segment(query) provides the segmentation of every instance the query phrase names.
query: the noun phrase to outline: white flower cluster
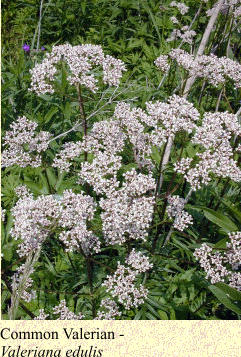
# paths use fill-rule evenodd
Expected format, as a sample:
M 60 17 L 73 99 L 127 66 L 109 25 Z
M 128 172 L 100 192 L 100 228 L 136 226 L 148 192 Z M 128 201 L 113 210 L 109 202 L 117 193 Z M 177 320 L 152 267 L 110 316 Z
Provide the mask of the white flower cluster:
M 229 14 L 230 16 L 234 16 L 235 19 L 239 17 L 240 15 L 240 6 L 236 6 L 240 4 L 240 0 L 225 0 L 221 8 L 220 12 L 224 14 L 225 15 Z M 217 5 L 217 3 L 215 3 L 213 7 L 210 9 L 206 11 L 206 15 L 210 17 L 213 13 Z
M 17 165 L 21 167 L 25 167 L 29 165 L 33 167 L 37 167 L 41 165 L 41 158 L 40 153 L 44 151 L 48 148 L 48 144 L 51 134 L 45 131 L 43 131 L 38 133 L 34 132 L 38 125 L 36 123 L 29 120 L 25 116 L 17 118 L 19 119 L 15 122 L 10 125 L 11 130 L 7 131 L 4 138 L 3 142 L 3 146 L 7 147 L 2 153 L 1 162 L 2 160 L 2 167 L 8 167 L 13 165 Z
M 189 75 L 201 78 L 204 78 L 209 81 L 212 85 L 217 86 L 221 83 L 225 83 L 227 77 L 234 82 L 236 88 L 241 88 L 241 65 L 237 62 L 226 57 L 218 57 L 213 54 L 208 56 L 204 55 L 196 57 L 181 49 L 173 49 L 169 54 L 170 58 L 176 61 L 178 65 L 182 67 L 189 72 Z
M 28 197 L 33 198 L 33 195 L 27 187 L 26 185 L 20 185 L 16 187 L 14 191 L 15 191 L 15 193 L 18 197 L 19 198 L 26 198 Z
M 118 262 L 118 267 L 114 274 L 108 276 L 102 285 L 106 287 L 107 291 L 115 298 L 117 298 L 119 303 L 123 305 L 127 310 L 133 307 L 137 308 L 139 305 L 144 303 L 144 300 L 147 296 L 148 292 L 141 283 L 137 288 L 135 283 L 137 276 L 140 272 L 140 270 L 134 270 L 128 267 L 126 267 Z M 139 256 L 136 252 L 137 259 L 141 259 L 142 265 L 142 271 L 148 270 L 151 266 L 148 261 L 143 256 Z M 132 259 L 125 262 L 133 264 Z
M 228 249 L 228 250 L 225 254 L 225 261 L 229 263 L 231 266 L 233 270 L 237 270 L 241 264 L 241 232 L 232 232 L 234 233 L 229 233 L 229 236 L 230 242 L 227 243 L 226 246 Z
M 110 121 L 106 120 L 94 124 L 92 129 L 85 142 L 85 151 L 95 154 L 92 162 L 83 162 L 81 165 L 81 170 L 79 174 L 80 179 L 80 183 L 87 182 L 92 186 L 97 194 L 109 193 L 116 189 L 119 185 L 117 178 L 117 173 L 121 166 L 122 158 L 117 154 L 121 152 L 124 146 L 125 135 L 121 129 L 118 122 L 114 120 Z
M 36 320 L 46 320 L 47 318 L 48 316 L 49 318 L 49 314 L 46 314 L 44 310 L 45 309 L 41 309 L 39 311 L 39 315 L 33 319 Z
M 155 136 L 153 133 L 147 133 L 146 128 L 152 126 L 152 120 L 142 109 L 138 108 L 131 108 L 129 104 L 123 102 L 119 102 L 115 108 L 114 117 L 117 119 L 122 130 L 125 134 L 128 140 L 132 145 L 135 162 L 137 163 L 139 168 L 141 168 L 145 166 L 151 169 L 153 168 L 152 163 L 149 157 L 151 155 L 154 136 Z M 159 134 L 156 131 L 156 136 Z M 160 139 L 159 145 L 161 141 Z
M 1 207 L 1 218 L 2 222 L 4 222 L 6 217 L 6 209 L 2 209 Z
M 178 173 L 184 174 L 184 178 L 189 182 L 193 190 L 200 189 L 202 184 L 207 185 L 211 180 L 211 174 L 214 174 L 220 177 L 225 178 L 230 177 L 233 181 L 240 182 L 241 180 L 241 171 L 233 157 L 233 150 L 230 142 L 232 134 L 241 136 L 241 128 L 236 115 L 226 112 L 222 113 L 216 112 L 218 113 L 205 113 L 201 127 L 197 127 L 196 132 L 192 140 L 192 143 L 202 145 L 205 149 L 205 151 L 197 154 L 199 160 L 197 164 L 192 164 L 193 160 L 189 158 L 182 158 L 179 162 L 175 163 L 174 168 Z
M 112 120 L 106 121 L 95 123 L 89 135 L 86 140 L 86 150 L 94 154 L 94 157 L 91 163 L 85 162 L 81 164 L 81 170 L 79 175 L 81 184 L 85 181 L 92 185 L 97 194 L 111 192 L 119 186 L 116 175 L 121 166 L 121 158 L 117 153 L 123 150 L 125 135 L 119 126 L 118 122 Z
M 115 120 L 105 120 L 100 122 L 94 123 L 94 124 L 86 140 L 86 149 L 91 152 L 96 153 L 104 151 L 109 154 L 115 154 L 123 150 L 124 144 L 126 137 L 120 127 L 119 123 Z
M 181 2 L 172 1 L 170 4 L 171 7 L 175 7 L 178 8 L 178 9 L 182 15 L 186 14 L 188 11 L 189 9 L 190 8 L 183 3 Z
M 179 22 L 175 16 L 171 16 L 173 17 L 170 17 L 170 19 L 173 23 L 174 24 L 179 24 Z
M 70 190 L 66 190 L 59 201 L 55 195 L 40 196 L 35 200 L 30 196 L 26 196 L 20 199 L 12 210 L 14 221 L 14 225 L 11 231 L 12 236 L 16 239 L 22 240 L 17 253 L 21 256 L 28 256 L 29 253 L 39 248 L 46 238 L 57 228 L 62 229 L 58 239 L 63 241 L 66 247 L 66 251 L 70 251 L 80 248 L 88 255 L 93 250 L 97 253 L 100 249 L 100 243 L 98 239 L 92 232 L 88 230 L 86 225 L 88 221 L 92 219 L 94 214 L 95 206 L 93 199 L 89 196 L 81 194 L 75 194 Z
M 234 18 L 236 19 L 240 17 L 241 17 L 241 6 L 237 7 L 234 11 Z
M 193 143 L 200 144 L 206 148 L 204 149 L 208 149 L 212 147 L 217 148 L 225 141 L 231 139 L 232 134 L 239 136 L 241 135 L 241 127 L 238 120 L 237 115 L 226 112 L 221 113 L 220 111 L 215 113 L 205 113 L 201 126 L 197 128 L 196 132 L 193 139 Z
M 194 253 L 194 257 L 198 260 L 201 266 L 206 273 L 206 278 L 210 280 L 212 284 L 222 281 L 227 283 L 234 288 L 241 291 L 241 273 L 236 271 L 241 265 L 241 232 L 233 232 L 228 234 L 231 242 L 226 244 L 227 250 L 221 252 L 214 252 L 213 254 L 213 249 L 206 244 L 202 244 L 200 248 L 196 249 Z
M 167 103 L 159 102 L 146 102 L 147 113 L 138 108 L 131 109 L 129 104 L 121 102 L 116 106 L 114 115 L 120 123 L 120 125 L 133 147 L 135 161 L 138 165 L 138 167 L 146 167 L 151 170 L 153 169 L 153 165 L 149 157 L 151 156 L 153 146 L 160 146 L 167 141 L 168 137 L 174 137 L 178 131 L 184 130 L 190 133 L 196 127 L 195 123 L 199 118 L 199 114 L 192 104 L 185 99 L 176 95 L 172 95 L 168 100 Z
M 109 55 L 105 56 L 101 47 L 96 45 L 87 44 L 83 45 L 73 46 L 69 44 L 54 46 L 51 53 L 47 53 L 45 58 L 40 64 L 36 64 L 34 68 L 30 72 L 32 76 L 31 86 L 30 90 L 36 92 L 38 95 L 46 93 L 54 93 L 54 88 L 53 83 L 58 72 L 58 63 L 64 63 L 68 66 L 69 75 L 67 78 L 71 85 L 83 85 L 93 92 L 94 92 L 98 89 L 97 84 L 98 80 L 93 73 L 94 67 L 101 66 L 103 71 L 103 81 L 109 85 L 118 86 L 123 73 L 126 69 L 122 61 L 115 58 Z
M 110 298 L 106 298 L 101 301 L 100 308 L 101 310 L 97 312 L 97 318 L 96 316 L 95 320 L 115 320 L 117 316 L 118 317 L 121 316 L 121 312 L 119 310 L 117 305 L 115 301 L 111 300 Z
M 61 172 L 65 171 L 68 172 L 72 164 L 72 162 L 71 162 L 74 158 L 78 157 L 82 154 L 84 150 L 84 146 L 83 142 L 77 141 L 79 142 L 68 142 L 64 144 L 62 149 L 55 157 L 52 166 L 55 167 L 59 168 Z
M 174 220 L 173 227 L 180 231 L 182 231 L 187 228 L 190 224 L 193 224 L 193 219 L 191 215 L 190 215 L 185 211 L 184 210 L 185 200 L 176 195 L 172 196 L 169 196 L 168 199 L 167 213 L 169 217 L 170 218 L 174 218 Z
M 88 182 L 93 187 L 97 194 L 101 194 L 114 189 L 119 186 L 116 176 L 117 172 L 121 166 L 121 157 L 116 154 L 123 150 L 125 135 L 121 129 L 117 121 L 113 120 L 103 120 L 105 121 L 98 122 L 94 124 L 92 129 L 83 142 L 70 143 L 66 143 L 60 153 L 56 155 L 53 165 L 54 167 L 58 167 L 61 171 L 69 171 L 73 160 L 85 152 L 91 153 L 93 157 L 92 162 L 81 162 L 81 170 L 79 174 L 80 179 L 80 183 Z
M 169 42 L 177 40 L 179 37 L 185 43 L 192 44 L 194 36 L 196 36 L 196 32 L 194 30 L 190 30 L 188 26 L 184 26 L 180 29 L 174 29 L 171 34 L 170 36 L 167 40 L 167 42 Z
M 170 42 L 175 41 L 180 38 L 181 40 L 182 38 L 182 43 L 187 43 L 191 45 L 193 41 L 194 36 L 196 36 L 196 32 L 190 28 L 192 27 L 190 26 L 183 26 L 175 16 L 171 16 L 170 19 L 173 23 L 174 24 L 179 25 L 178 28 L 173 30 L 170 36 L 167 40 L 167 42 Z M 173 0 L 170 4 L 171 7 L 177 7 L 181 14 L 182 15 L 186 14 L 188 11 L 189 9 L 190 8 L 183 3 L 181 3 L 174 1 Z
M 124 175 L 125 181 L 122 188 L 116 191 L 107 194 L 107 198 L 101 198 L 100 202 L 100 206 L 102 209 L 101 217 L 103 224 L 103 233 L 107 242 L 111 244 L 122 244 L 128 239 L 140 239 L 145 240 L 147 235 L 147 231 L 152 218 L 154 201 L 154 197 L 141 196 L 148 191 L 153 191 L 155 187 L 155 180 L 150 176 L 139 174 L 133 169 Z
M 93 219 L 96 205 L 92 197 L 82 194 L 84 193 L 77 194 L 73 193 L 70 189 L 63 192 L 63 196 L 60 202 L 60 216 L 58 222 L 58 226 L 64 229 L 60 234 L 59 238 L 63 241 L 66 247 L 66 251 L 72 251 L 81 247 L 85 254 L 90 254 L 93 249 L 97 254 L 100 250 L 100 241 L 92 232 L 87 229 L 87 222 Z
M 163 72 L 168 72 L 170 68 L 170 64 L 168 62 L 168 56 L 166 55 L 160 55 L 154 62 L 157 67 Z
M 11 230 L 11 235 L 16 239 L 21 239 L 22 241 L 17 251 L 20 257 L 27 256 L 31 252 L 41 247 L 42 242 L 47 238 L 51 230 L 51 227 L 55 226 L 56 217 L 59 213 L 57 200 L 53 196 L 40 196 L 35 200 L 31 197 L 26 197 L 19 199 L 15 206 L 14 206 L 12 210 L 12 214 L 14 218 L 14 224 Z
M 60 315 L 58 319 L 56 320 L 82 320 L 84 316 L 80 313 L 77 315 L 70 311 L 66 305 L 66 301 L 65 300 L 61 300 L 60 304 L 54 307 L 53 310 L 53 314 L 58 315 L 58 314 Z
M 177 132 L 183 130 L 191 133 L 196 127 L 195 123 L 200 117 L 199 113 L 195 107 L 184 98 L 176 95 L 172 95 L 174 96 L 169 97 L 167 103 L 160 102 L 158 101 L 154 103 L 150 102 L 146 103 L 147 111 L 153 122 L 153 126 L 157 128 L 157 130 L 163 129 L 162 135 L 167 138 L 170 137 L 174 137 Z
M 80 183 L 88 182 L 94 189 L 97 194 L 101 194 L 109 192 L 109 193 L 119 186 L 116 175 L 121 166 L 121 157 L 113 154 L 99 152 L 95 157 L 91 163 L 85 162 L 81 164 L 81 170 L 79 174 L 80 179 Z
M 62 300 L 61 300 L 60 304 L 54 307 L 53 306 L 52 313 L 55 315 L 59 315 L 58 319 L 56 320 L 82 320 L 84 317 L 85 316 L 80 313 L 77 315 L 70 311 L 66 305 L 66 301 L 64 299 Z M 44 309 L 40 309 L 39 311 L 39 315 L 38 316 L 33 319 L 35 320 L 46 320 L 48 316 L 50 315 L 45 313 Z
M 126 262 L 130 267 L 134 268 L 137 272 L 142 273 L 140 272 L 145 272 L 153 267 L 153 264 L 149 262 L 149 258 L 144 255 L 143 253 L 139 252 L 138 252 L 133 248 L 131 252 L 128 257 L 127 256 Z
M 147 167 L 150 171 L 154 168 L 150 157 L 153 145 L 160 147 L 166 141 L 169 136 L 174 136 L 177 131 L 184 130 L 190 133 L 196 127 L 195 123 L 199 118 L 199 114 L 192 104 L 185 99 L 176 95 L 174 95 L 168 99 L 167 103 L 158 102 L 154 103 L 150 102 L 146 103 L 147 113 L 139 108 L 131 108 L 129 104 L 122 102 L 118 103 L 115 109 L 113 120 L 106 120 L 94 124 L 92 129 L 85 138 L 84 142 L 66 143 L 60 153 L 56 155 L 53 165 L 63 171 L 68 171 L 72 163 L 72 160 L 85 152 L 95 154 L 91 162 L 84 162 L 81 164 L 80 179 L 81 184 L 86 181 L 93 187 L 97 194 L 101 194 L 118 187 L 116 175 L 121 166 L 121 154 L 126 140 L 132 144 L 134 159 L 139 168 Z

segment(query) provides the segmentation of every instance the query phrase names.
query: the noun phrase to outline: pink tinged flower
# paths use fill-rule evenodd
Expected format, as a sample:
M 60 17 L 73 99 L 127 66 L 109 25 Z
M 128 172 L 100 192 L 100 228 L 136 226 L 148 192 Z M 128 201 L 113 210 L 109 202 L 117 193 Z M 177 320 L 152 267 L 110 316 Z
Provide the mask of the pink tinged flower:
M 184 210 L 185 200 L 176 195 L 177 196 L 169 196 L 168 200 L 167 213 L 170 218 L 174 218 L 174 225 L 173 223 L 174 228 L 180 231 L 182 231 L 187 228 L 190 224 L 193 224 L 193 219 L 191 215 L 190 215 L 185 211 Z
M 212 284 L 219 282 L 226 282 L 232 287 L 240 291 L 241 291 L 241 276 L 240 272 L 237 272 L 241 264 L 241 232 L 233 232 L 229 233 L 229 237 L 230 241 L 226 245 L 227 250 L 220 252 L 215 251 L 210 247 L 206 243 L 202 244 L 200 248 L 195 249 L 194 256 L 199 262 L 202 267 L 206 273 L 206 278 L 209 279 Z
M 12 214 L 14 218 L 14 224 L 10 234 L 16 239 L 22 239 L 17 251 L 20 257 L 27 256 L 42 245 L 45 240 L 51 233 L 54 227 L 60 231 L 59 238 L 64 244 L 67 251 L 72 251 L 81 248 L 87 255 L 94 251 L 100 252 L 100 241 L 87 227 L 87 222 L 94 218 L 95 204 L 93 200 L 90 196 L 81 194 L 75 194 L 70 190 L 66 190 L 60 198 L 54 195 L 40 196 L 35 200 L 31 195 L 22 195 L 12 210 Z
M 100 309 L 97 313 L 97 318 L 96 316 L 95 320 L 114 320 L 118 317 L 121 316 L 121 312 L 119 311 L 118 306 L 115 301 L 110 299 L 111 298 L 107 298 L 102 300 L 100 305 Z
M 54 46 L 51 53 L 47 53 L 42 63 L 36 64 L 34 68 L 30 71 L 32 79 L 30 91 L 35 91 L 38 95 L 46 93 L 54 93 L 54 88 L 53 84 L 58 71 L 56 66 L 60 61 L 64 61 L 69 69 L 69 74 L 67 79 L 72 86 L 80 85 L 84 86 L 95 93 L 98 88 L 98 78 L 93 73 L 93 71 L 97 66 L 101 68 L 103 81 L 110 86 L 118 86 L 123 73 L 126 69 L 122 61 L 108 55 L 105 56 L 101 47 L 99 46 L 89 44 L 74 46 L 67 44 L 66 45 Z
M 84 316 L 80 313 L 77 315 L 71 311 L 70 311 L 66 305 L 66 301 L 65 300 L 61 300 L 60 304 L 58 305 L 53 308 L 53 314 L 58 315 L 59 315 L 58 319 L 56 320 L 82 320 Z
M 158 57 L 154 62 L 157 67 L 163 72 L 166 73 L 170 68 L 170 66 L 168 62 L 168 56 L 166 55 L 162 55 Z
M 136 280 L 138 273 L 137 271 L 133 270 L 122 265 L 118 261 L 118 265 L 117 269 L 113 275 L 109 275 L 106 279 L 102 285 L 105 286 L 107 291 L 111 294 L 113 298 L 117 298 L 118 302 L 124 306 L 128 310 L 132 308 L 136 308 L 140 305 L 144 303 L 145 298 L 147 297 L 148 291 L 142 284 L 136 286 Z
M 169 54 L 170 58 L 176 61 L 178 65 L 182 67 L 188 71 L 190 76 L 205 78 L 210 83 L 216 87 L 221 83 L 225 83 L 226 79 L 231 79 L 234 83 L 235 87 L 237 88 L 241 87 L 241 65 L 237 62 L 226 57 L 218 57 L 212 54 L 208 56 L 206 55 L 199 56 L 195 58 L 187 52 L 181 49 L 173 49 Z M 180 33 L 179 37 L 184 36 Z M 192 37 L 194 34 L 192 32 Z
M 46 320 L 47 318 L 48 316 L 49 318 L 49 314 L 46 314 L 44 310 L 42 309 L 39 310 L 39 315 L 33 319 L 36 320 Z
M 14 122 L 10 126 L 10 130 L 6 132 L 5 136 L 3 140 L 3 145 L 5 148 L 2 154 L 2 167 L 8 167 L 14 165 L 22 167 L 30 166 L 35 167 L 41 166 L 41 156 L 40 154 L 48 148 L 50 138 L 51 134 L 45 131 L 37 132 L 36 131 L 38 124 L 29 120 L 24 116 L 19 118 Z
M 149 262 L 149 258 L 142 253 L 140 252 L 136 252 L 136 250 L 134 249 L 132 249 L 131 253 L 130 253 L 125 262 L 132 268 L 136 270 L 137 272 L 142 273 L 140 272 L 145 272 L 149 270 L 153 267 L 153 264 Z

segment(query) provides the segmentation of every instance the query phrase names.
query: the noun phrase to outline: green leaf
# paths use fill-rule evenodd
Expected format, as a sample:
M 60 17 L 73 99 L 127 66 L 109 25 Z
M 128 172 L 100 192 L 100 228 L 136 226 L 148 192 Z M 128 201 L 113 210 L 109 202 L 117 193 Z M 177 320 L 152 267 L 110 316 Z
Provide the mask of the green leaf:
M 228 233 L 228 232 L 237 231 L 238 229 L 236 225 L 230 218 L 219 212 L 217 212 L 209 208 L 208 208 L 201 206 L 192 206 L 192 208 L 196 209 L 200 209 L 204 211 L 204 214 L 206 218 L 223 229 L 224 231 Z
M 169 307 L 170 313 L 170 320 L 176 320 L 176 316 L 175 311 L 172 307 Z
M 142 308 L 141 310 L 137 312 L 134 318 L 134 320 L 140 320 L 143 313 Z
M 154 307 L 158 308 L 159 309 L 163 309 L 163 305 L 154 300 L 149 297 L 145 300 L 148 302 L 148 303 Z
M 226 248 L 227 238 L 224 238 L 222 239 L 215 244 L 214 247 L 215 248 Z
M 219 301 L 229 309 L 234 312 L 238 314 L 239 316 L 241 313 L 241 308 L 240 308 L 236 305 L 230 300 L 225 292 L 216 286 L 212 285 L 208 287 L 210 291 L 214 294 Z
M 16 248 L 12 242 L 10 243 L 9 243 L 3 246 L 2 251 L 3 256 L 6 261 L 9 262 L 10 262 L 13 256 L 13 249 Z
M 44 118 L 44 122 L 47 123 L 51 120 L 54 115 L 58 112 L 58 108 L 56 107 L 52 107 L 45 116 Z
M 157 311 L 150 305 L 146 303 L 145 305 L 146 307 L 150 312 L 151 313 L 158 319 L 160 318 L 160 317 Z
M 157 318 L 156 318 L 151 314 L 148 312 L 146 312 L 145 315 L 147 319 L 152 320 L 157 320 Z
M 222 200 L 222 202 L 230 211 L 237 220 L 237 221 L 241 223 L 241 212 L 238 208 L 233 205 L 229 203 L 224 200 Z
M 241 301 L 241 292 L 222 282 L 218 282 L 220 283 L 216 283 L 215 286 L 216 286 L 220 289 L 224 291 L 231 299 L 237 301 Z
M 158 310 L 158 313 L 162 321 L 163 320 L 169 320 L 168 316 L 166 312 L 162 310 Z
M 10 235 L 10 233 L 13 223 L 13 217 L 11 213 L 8 215 L 8 218 L 6 228 L 6 237 L 5 235 L 6 241 L 7 241 Z
M 68 101 L 65 105 L 64 110 L 64 115 L 67 120 L 69 120 L 71 115 L 71 109 L 72 109 L 70 104 Z
M 52 168 L 47 168 L 46 171 L 46 175 L 47 173 L 48 180 L 51 186 L 54 188 L 57 181 L 57 177 L 55 176 L 54 169 Z
M 158 27 L 156 21 L 155 17 L 148 5 L 143 0 L 142 4 L 145 9 L 148 13 L 152 21 L 154 27 L 158 36 L 160 42 L 162 42 L 162 40 L 160 32 Z
M 152 148 L 152 152 L 151 157 L 154 162 L 158 165 L 160 164 L 161 156 L 157 147 L 153 146 Z

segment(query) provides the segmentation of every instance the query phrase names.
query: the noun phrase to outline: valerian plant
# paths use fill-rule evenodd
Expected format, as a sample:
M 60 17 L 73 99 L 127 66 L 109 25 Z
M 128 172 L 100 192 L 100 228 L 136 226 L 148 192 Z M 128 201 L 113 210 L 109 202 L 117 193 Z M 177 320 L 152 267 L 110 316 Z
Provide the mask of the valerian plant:
M 77 45 L 65 44 L 53 46 L 48 52 L 40 49 L 40 28 L 39 24 L 37 52 L 25 47 L 31 65 L 28 95 L 39 103 L 34 113 L 16 116 L 4 133 L 2 157 L 3 182 L 9 189 L 3 189 L 2 219 L 5 224 L 3 239 L 3 285 L 10 293 L 3 294 L 5 319 L 27 318 L 22 311 L 33 319 L 186 319 L 238 318 L 241 313 L 241 234 L 240 230 L 241 214 L 235 200 L 240 192 L 241 171 L 240 166 L 241 137 L 240 110 L 235 99 L 229 98 L 241 89 L 241 66 L 235 55 L 228 55 L 232 49 L 232 39 L 240 22 L 240 1 L 199 1 L 194 17 L 190 19 L 187 15 L 193 5 L 172 1 L 164 9 L 175 28 L 166 37 L 167 46 L 159 49 L 152 68 L 155 78 L 150 78 L 151 86 L 146 85 L 145 90 L 151 97 L 142 106 L 143 98 L 137 97 L 145 92 L 139 89 L 143 84 L 132 78 L 123 60 L 110 55 L 101 46 L 88 43 Z M 45 102 L 49 112 L 43 117 L 34 118 Z M 220 44 L 216 40 L 224 23 L 224 30 Z M 225 305 L 224 313 L 219 311 L 220 303 Z M 149 7 L 150 19 L 155 20 Z

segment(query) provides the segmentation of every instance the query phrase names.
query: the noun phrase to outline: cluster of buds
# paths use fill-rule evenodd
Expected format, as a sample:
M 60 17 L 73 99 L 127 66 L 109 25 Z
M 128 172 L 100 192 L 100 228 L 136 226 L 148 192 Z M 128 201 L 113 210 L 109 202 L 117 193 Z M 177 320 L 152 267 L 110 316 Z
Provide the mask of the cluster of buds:
M 196 249 L 194 253 L 194 257 L 198 260 L 201 266 L 206 273 L 206 278 L 209 279 L 212 284 L 219 282 L 226 282 L 232 287 L 236 289 L 241 291 L 241 273 L 237 271 L 241 264 L 241 232 L 233 232 L 229 234 L 230 243 L 229 241 L 226 245 L 227 249 L 221 252 L 214 252 L 213 248 L 204 243 L 200 248 Z
M 42 131 L 38 133 L 35 131 L 38 125 L 37 123 L 29 120 L 24 116 L 18 118 L 16 122 L 12 123 L 10 126 L 10 130 L 6 132 L 3 142 L 3 146 L 7 148 L 3 151 L 1 160 L 2 164 L 2 167 L 8 167 L 13 165 L 17 165 L 21 167 L 31 166 L 33 167 L 37 167 L 41 166 L 41 158 L 40 154 L 45 151 L 48 147 L 51 134 L 45 131 Z
M 169 196 L 168 199 L 167 213 L 170 218 L 174 218 L 174 220 L 173 227 L 178 230 L 182 231 L 187 228 L 190 224 L 193 224 L 193 219 L 191 215 L 190 215 L 185 211 L 184 210 L 185 200 L 176 195 L 177 196 Z
M 13 276 L 11 285 L 14 292 L 15 290 L 17 294 L 20 294 L 20 298 L 25 301 L 28 302 L 36 298 L 36 291 L 32 290 L 30 290 L 32 286 L 33 282 L 32 278 L 30 276 L 34 271 L 33 266 L 32 268 L 31 266 L 26 275 L 27 263 L 23 263 L 17 270 Z
M 236 88 L 241 88 L 241 65 L 237 62 L 224 56 L 225 57 L 218 57 L 213 54 L 209 55 L 203 55 L 195 57 L 187 52 L 181 49 L 173 49 L 169 54 L 170 59 L 174 60 L 177 64 L 185 69 L 189 74 L 191 76 L 198 78 L 202 78 L 206 79 L 209 83 L 216 87 L 220 84 L 224 84 L 227 78 L 232 80 Z
M 118 86 L 124 70 L 126 70 L 123 62 L 109 55 L 105 56 L 101 47 L 96 45 L 87 44 L 83 45 L 73 46 L 68 44 L 64 45 L 54 46 L 51 53 L 47 53 L 42 63 L 38 64 L 31 70 L 32 80 L 30 90 L 38 94 L 38 95 L 46 93 L 54 93 L 54 81 L 58 73 L 58 63 L 65 63 L 69 72 L 67 79 L 71 85 L 80 85 L 85 87 L 94 92 L 98 89 L 97 84 L 98 80 L 93 73 L 94 67 L 102 67 L 103 73 L 103 82 L 111 86 Z
M 66 305 L 66 301 L 65 300 L 61 300 L 60 304 L 56 306 L 52 309 L 52 314 L 57 315 L 59 315 L 60 316 L 56 319 L 59 320 L 81 320 L 85 317 L 80 313 L 77 315 L 71 311 L 69 309 Z M 39 310 L 39 314 L 38 316 L 33 319 L 35 320 L 45 320 L 50 316 L 42 309 Z
M 241 129 L 236 115 L 226 112 L 222 113 L 216 112 L 218 113 L 205 113 L 202 123 L 202 125 L 196 128 L 196 132 L 191 141 L 195 144 L 201 145 L 204 149 L 202 152 L 197 153 L 198 162 L 195 164 L 194 159 L 188 158 L 182 158 L 179 162 L 175 163 L 174 168 L 176 172 L 183 174 L 185 179 L 189 182 L 193 190 L 200 189 L 202 185 L 208 184 L 211 180 L 211 174 L 224 178 L 229 178 L 236 182 L 241 182 L 241 171 L 233 157 L 234 153 L 231 144 L 232 135 L 241 136 Z
M 60 229 L 59 239 L 62 240 L 66 247 L 66 251 L 72 251 L 80 248 L 87 254 L 91 254 L 92 251 L 98 252 L 100 249 L 100 244 L 99 240 L 87 227 L 87 223 L 94 217 L 95 205 L 92 197 L 82 194 L 75 194 L 70 190 L 66 190 L 61 197 L 54 195 L 40 196 L 35 200 L 30 194 L 19 199 L 12 211 L 14 219 L 14 225 L 11 231 L 12 236 L 16 239 L 22 239 L 18 249 L 18 254 L 22 257 L 26 257 L 32 252 L 39 248 L 45 240 L 56 228 Z
M 105 286 L 107 291 L 111 294 L 113 298 L 117 298 L 118 303 L 122 305 L 128 310 L 134 307 L 137 308 L 140 304 L 144 303 L 144 299 L 147 297 L 148 291 L 141 283 L 137 288 L 135 283 L 138 275 L 141 272 L 145 272 L 153 266 L 149 262 L 148 258 L 141 253 L 139 253 L 133 250 L 125 262 L 132 268 L 126 267 L 118 262 L 118 267 L 114 274 L 108 276 L 102 285 Z
M 118 306 L 115 301 L 110 299 L 111 298 L 106 298 L 102 300 L 100 305 L 100 309 L 97 313 L 96 321 L 97 320 L 114 320 L 119 317 L 121 316 L 121 312 L 119 311 Z

